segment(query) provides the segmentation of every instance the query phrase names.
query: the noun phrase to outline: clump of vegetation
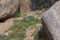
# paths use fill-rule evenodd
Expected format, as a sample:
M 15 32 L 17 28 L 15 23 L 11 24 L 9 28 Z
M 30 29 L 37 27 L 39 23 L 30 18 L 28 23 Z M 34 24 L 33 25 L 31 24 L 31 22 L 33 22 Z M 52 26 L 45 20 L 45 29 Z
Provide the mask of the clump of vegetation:
M 38 35 L 39 39 L 43 39 L 47 37 L 47 36 L 42 26 L 38 33 Z
M 38 36 L 38 27 L 36 25 L 37 23 L 41 23 L 40 19 L 35 18 L 32 16 L 28 16 L 30 17 L 27 17 L 22 20 L 17 20 L 13 21 L 16 23 L 4 33 L 6 33 L 6 35 L 1 35 L 0 38 L 2 40 L 24 40 L 25 36 L 26 38 L 26 34 L 27 30 L 26 32 L 27 28 L 29 31 L 31 27 L 31 31 L 33 28 L 35 30 L 34 33 L 33 32 L 31 36 L 34 36 L 36 39 Z M 31 35 L 31 32 L 30 33 Z
M 18 11 L 15 15 L 15 18 L 21 17 L 21 15 Z

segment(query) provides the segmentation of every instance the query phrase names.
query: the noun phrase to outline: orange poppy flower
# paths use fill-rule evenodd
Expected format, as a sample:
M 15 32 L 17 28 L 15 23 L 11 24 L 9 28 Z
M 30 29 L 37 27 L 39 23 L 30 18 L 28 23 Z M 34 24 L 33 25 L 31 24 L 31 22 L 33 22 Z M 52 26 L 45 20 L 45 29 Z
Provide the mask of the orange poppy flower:
M 15 28 L 15 30 L 19 30 L 19 28 Z
M 32 35 L 34 33 L 31 31 L 30 30 L 29 35 Z

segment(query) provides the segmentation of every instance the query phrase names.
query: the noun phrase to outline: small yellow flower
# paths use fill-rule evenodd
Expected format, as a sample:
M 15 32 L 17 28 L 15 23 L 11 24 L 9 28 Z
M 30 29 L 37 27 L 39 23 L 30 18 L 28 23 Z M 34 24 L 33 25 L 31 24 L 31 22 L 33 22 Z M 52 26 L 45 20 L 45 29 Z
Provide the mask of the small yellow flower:
M 4 34 L 8 36 L 10 34 L 7 32 Z
M 8 31 L 9 34 L 14 34 L 16 33 L 12 30 Z
M 10 34 L 13 32 L 11 30 L 7 32 Z

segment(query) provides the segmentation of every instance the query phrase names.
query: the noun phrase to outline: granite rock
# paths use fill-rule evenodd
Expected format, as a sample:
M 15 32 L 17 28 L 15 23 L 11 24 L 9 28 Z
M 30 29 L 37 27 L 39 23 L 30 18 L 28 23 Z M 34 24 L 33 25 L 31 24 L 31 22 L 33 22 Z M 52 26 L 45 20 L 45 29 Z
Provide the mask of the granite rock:
M 42 18 L 43 22 L 42 20 L 43 23 L 43 26 L 48 36 L 49 40 L 60 40 L 60 1 L 57 2 L 49 9 L 45 12 Z
M 0 0 L 0 19 L 4 19 L 9 17 L 13 15 L 17 10 L 19 5 L 19 0 Z

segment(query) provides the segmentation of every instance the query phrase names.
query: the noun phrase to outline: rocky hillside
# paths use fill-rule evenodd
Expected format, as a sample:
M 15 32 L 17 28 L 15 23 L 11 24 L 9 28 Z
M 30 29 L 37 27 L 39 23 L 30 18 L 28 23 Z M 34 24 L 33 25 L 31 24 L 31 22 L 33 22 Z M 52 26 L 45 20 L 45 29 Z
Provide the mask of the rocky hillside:
M 42 25 L 41 22 L 42 24 L 41 18 L 43 14 L 43 12 L 44 12 L 58 0 L 0 0 L 0 40 L 46 40 L 44 39 L 48 40 L 43 28 L 42 29 Z M 38 9 L 39 9 L 39 10 L 38 11 Z

